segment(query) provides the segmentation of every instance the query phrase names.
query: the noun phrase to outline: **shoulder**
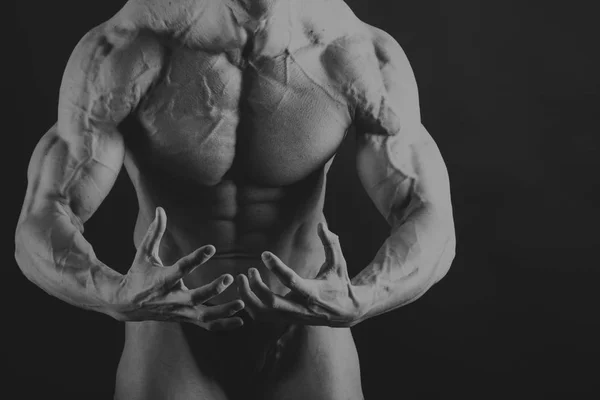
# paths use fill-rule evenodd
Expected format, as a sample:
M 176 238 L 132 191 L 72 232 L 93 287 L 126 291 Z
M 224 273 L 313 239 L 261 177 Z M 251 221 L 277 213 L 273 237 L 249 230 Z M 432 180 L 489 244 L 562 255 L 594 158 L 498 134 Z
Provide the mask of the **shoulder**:
M 420 123 L 420 113 L 418 105 L 418 91 L 414 75 L 407 57 L 399 43 L 388 33 L 361 21 L 359 26 L 350 34 L 341 37 L 329 45 L 323 59 L 330 76 L 341 88 L 351 107 L 355 125 L 359 132 L 388 136 L 397 134 L 401 130 Z
M 292 6 L 292 13 L 296 14 L 294 19 L 300 20 L 305 32 L 312 34 L 316 40 L 323 44 L 332 43 L 340 38 L 354 35 L 359 31 L 362 23 L 343 0 L 305 0 L 303 1 L 296 1 Z
M 323 58 L 329 73 L 342 89 L 351 106 L 355 125 L 359 132 L 383 135 L 395 135 L 401 130 L 416 130 L 420 125 L 420 115 L 417 84 L 409 60 L 399 43 L 389 33 L 361 21 L 353 33 L 341 37 L 330 44 Z
M 64 70 L 59 94 L 59 122 L 60 126 L 74 114 L 81 115 L 81 110 L 85 110 L 98 121 L 118 121 L 125 117 L 137 103 L 160 73 L 163 64 L 164 48 L 156 38 L 144 31 L 132 29 L 110 20 L 93 28 L 82 37 L 73 50 Z
M 416 81 L 409 59 L 401 46 L 392 35 L 379 28 L 365 24 L 370 34 L 370 40 L 373 50 L 378 62 L 378 66 L 384 83 L 388 91 L 396 91 L 400 90 L 407 95 L 416 95 Z
M 369 35 L 370 41 L 378 59 L 384 65 L 391 63 L 400 63 L 408 61 L 402 48 L 395 38 L 387 32 L 374 26 L 364 23 L 365 28 Z
M 158 0 L 128 0 L 112 20 L 120 24 L 128 24 L 131 28 L 146 29 L 156 32 L 167 32 L 175 30 L 179 28 L 186 29 L 195 17 L 211 5 L 217 3 L 213 0 L 174 0 L 170 1 Z
M 140 77 L 145 71 L 159 69 L 161 64 L 163 48 L 158 39 L 144 31 L 133 29 L 117 24 L 112 21 L 108 21 L 93 28 L 84 35 L 75 47 L 70 57 L 65 70 L 65 78 L 81 78 L 98 80 L 98 83 L 110 85 L 120 85 Z

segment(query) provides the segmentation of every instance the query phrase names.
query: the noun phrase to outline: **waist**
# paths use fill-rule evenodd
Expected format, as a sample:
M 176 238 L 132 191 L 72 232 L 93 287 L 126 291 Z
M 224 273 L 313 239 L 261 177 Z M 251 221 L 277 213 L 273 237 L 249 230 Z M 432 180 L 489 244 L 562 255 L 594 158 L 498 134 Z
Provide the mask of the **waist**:
M 325 253 L 317 232 L 317 224 L 324 220 L 322 213 L 318 213 L 311 218 L 305 218 L 301 221 L 294 220 L 277 224 L 269 227 L 263 227 L 248 231 L 241 231 L 239 226 L 230 221 L 206 221 L 197 225 L 188 220 L 184 225 L 176 218 L 168 218 L 166 231 L 161 241 L 159 254 L 164 265 L 171 265 L 202 246 L 213 245 L 217 252 L 205 263 L 198 267 L 184 278 L 184 283 L 191 289 L 205 285 L 225 274 L 231 274 L 234 278 L 240 274 L 246 274 L 250 268 L 256 268 L 267 286 L 274 292 L 283 295 L 289 290 L 265 267 L 260 256 L 265 250 L 275 254 L 288 266 L 302 277 L 314 277 L 325 259 Z M 210 301 L 215 304 L 221 304 L 239 298 L 235 282 L 224 293 Z M 136 229 L 136 248 L 147 229 L 146 223 L 140 229 Z

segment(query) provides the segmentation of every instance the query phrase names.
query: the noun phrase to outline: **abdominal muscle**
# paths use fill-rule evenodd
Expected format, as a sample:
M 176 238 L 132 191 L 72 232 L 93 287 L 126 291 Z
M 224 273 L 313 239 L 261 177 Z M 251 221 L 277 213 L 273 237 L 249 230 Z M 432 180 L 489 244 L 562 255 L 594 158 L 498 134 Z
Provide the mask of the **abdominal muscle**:
M 325 259 L 324 248 L 317 234 L 317 224 L 325 221 L 323 210 L 327 172 L 332 161 L 334 150 L 326 153 L 311 166 L 300 168 L 274 161 L 268 153 L 253 154 L 244 162 L 233 163 L 215 185 L 212 179 L 203 181 L 202 171 L 216 171 L 204 157 L 199 156 L 184 168 L 168 168 L 171 160 L 145 150 L 142 146 L 131 146 L 126 153 L 125 166 L 137 194 L 139 209 L 134 235 L 134 244 L 138 248 L 154 218 L 156 207 L 161 207 L 166 211 L 167 225 L 160 245 L 159 256 L 165 266 L 171 265 L 200 247 L 212 244 L 216 249 L 215 256 L 183 278 L 185 285 L 190 289 L 205 285 L 225 274 L 246 274 L 249 268 L 257 268 L 267 286 L 276 294 L 284 295 L 289 291 L 263 264 L 260 257 L 263 251 L 271 251 L 303 278 L 315 278 Z M 203 385 L 202 376 L 205 371 L 200 362 L 206 349 L 219 347 L 214 336 L 191 324 L 156 321 L 126 322 L 125 344 L 117 373 L 117 391 L 142 393 L 147 390 L 178 391 L 196 393 L 195 385 Z M 276 333 L 261 325 L 246 324 L 249 329 L 240 331 L 252 341 L 264 334 L 266 340 Z M 207 302 L 214 305 L 222 304 L 239 298 L 235 282 L 225 292 Z M 268 168 L 258 169 L 256 164 L 269 162 Z M 260 340 L 263 351 L 267 345 L 264 340 Z M 234 360 L 236 355 L 231 353 L 228 360 Z M 268 171 L 272 173 L 264 175 L 257 172 Z M 133 398 L 127 394 L 121 398 Z M 235 341 L 242 339 L 237 335 Z
M 205 285 L 225 274 L 247 274 L 248 268 L 257 268 L 263 280 L 273 292 L 283 295 L 289 290 L 264 266 L 261 260 L 262 251 L 271 251 L 302 277 L 314 278 L 325 260 L 324 249 L 317 235 L 317 224 L 324 221 L 323 208 L 325 167 L 298 184 L 285 187 L 262 187 L 232 180 L 225 180 L 214 186 L 196 187 L 191 188 L 189 184 L 185 185 L 187 196 L 168 190 L 150 193 L 144 184 L 136 185 L 140 207 L 134 237 L 136 248 L 139 246 L 154 216 L 154 209 L 159 206 L 164 207 L 167 217 L 167 229 L 162 239 L 159 254 L 164 265 L 170 265 L 200 247 L 209 244 L 215 246 L 216 252 L 212 258 L 184 278 L 185 285 L 190 289 Z M 220 304 L 240 298 L 235 284 L 220 295 L 210 300 L 210 304 Z M 163 187 L 154 181 L 153 188 Z

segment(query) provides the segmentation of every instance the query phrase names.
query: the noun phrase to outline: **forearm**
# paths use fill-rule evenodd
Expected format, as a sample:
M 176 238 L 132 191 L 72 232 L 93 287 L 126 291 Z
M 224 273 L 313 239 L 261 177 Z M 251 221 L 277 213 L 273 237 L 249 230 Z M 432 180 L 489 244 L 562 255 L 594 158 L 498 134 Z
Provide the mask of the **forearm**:
M 18 225 L 15 237 L 15 257 L 19 266 L 27 278 L 48 293 L 73 305 L 109 314 L 108 306 L 112 303 L 116 285 L 121 280 L 121 275 L 98 260 L 91 246 L 84 238 L 82 225 L 73 220 L 66 207 L 55 201 L 35 213 L 24 216 Z
M 373 261 L 352 280 L 353 285 L 362 287 L 366 293 L 367 302 L 363 319 L 367 319 L 405 305 L 417 299 L 422 295 L 446 273 L 454 257 L 455 243 L 455 237 L 451 214 L 447 213 L 437 212 L 431 207 L 424 206 L 412 212 L 410 216 L 392 227 L 392 233 L 379 250 Z

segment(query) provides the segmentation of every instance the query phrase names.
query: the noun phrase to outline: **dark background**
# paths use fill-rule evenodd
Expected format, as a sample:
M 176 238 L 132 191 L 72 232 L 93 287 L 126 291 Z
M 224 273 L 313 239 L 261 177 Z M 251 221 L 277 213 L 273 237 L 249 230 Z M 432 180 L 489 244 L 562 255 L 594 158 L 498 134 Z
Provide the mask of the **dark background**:
M 600 212 L 598 113 L 599 75 L 597 18 L 592 6 L 571 2 L 443 0 L 401 1 L 347 1 L 360 18 L 391 33 L 405 49 L 419 82 L 423 121 L 440 147 L 450 173 L 458 239 L 457 256 L 448 276 L 413 304 L 355 326 L 354 331 L 361 359 L 366 399 L 489 398 L 546 398 L 555 393 L 581 393 L 571 398 L 588 398 L 598 393 L 599 365 L 598 229 Z M 25 399 L 44 393 L 48 398 L 109 399 L 123 338 L 123 325 L 100 314 L 82 311 L 47 295 L 24 278 L 13 259 L 13 232 L 25 192 L 27 163 L 37 141 L 56 120 L 58 91 L 64 67 L 73 48 L 85 31 L 111 17 L 124 2 L 118 1 L 26 1 L 9 3 L 16 14 L 4 14 L 2 62 L 5 121 L 3 156 L 9 163 L 3 175 L 10 180 L 4 193 L 7 241 L 4 248 L 5 280 L 3 306 L 0 390 L 18 389 L 20 394 L 7 397 Z M 339 234 L 353 275 L 370 261 L 387 234 L 387 227 L 358 183 L 353 158 L 354 143 L 351 137 L 340 151 L 330 176 L 326 210 L 332 229 Z M 135 193 L 123 173 L 110 195 L 86 227 L 86 235 L 103 261 L 110 265 L 128 265 L 133 257 L 132 231 L 136 212 Z

